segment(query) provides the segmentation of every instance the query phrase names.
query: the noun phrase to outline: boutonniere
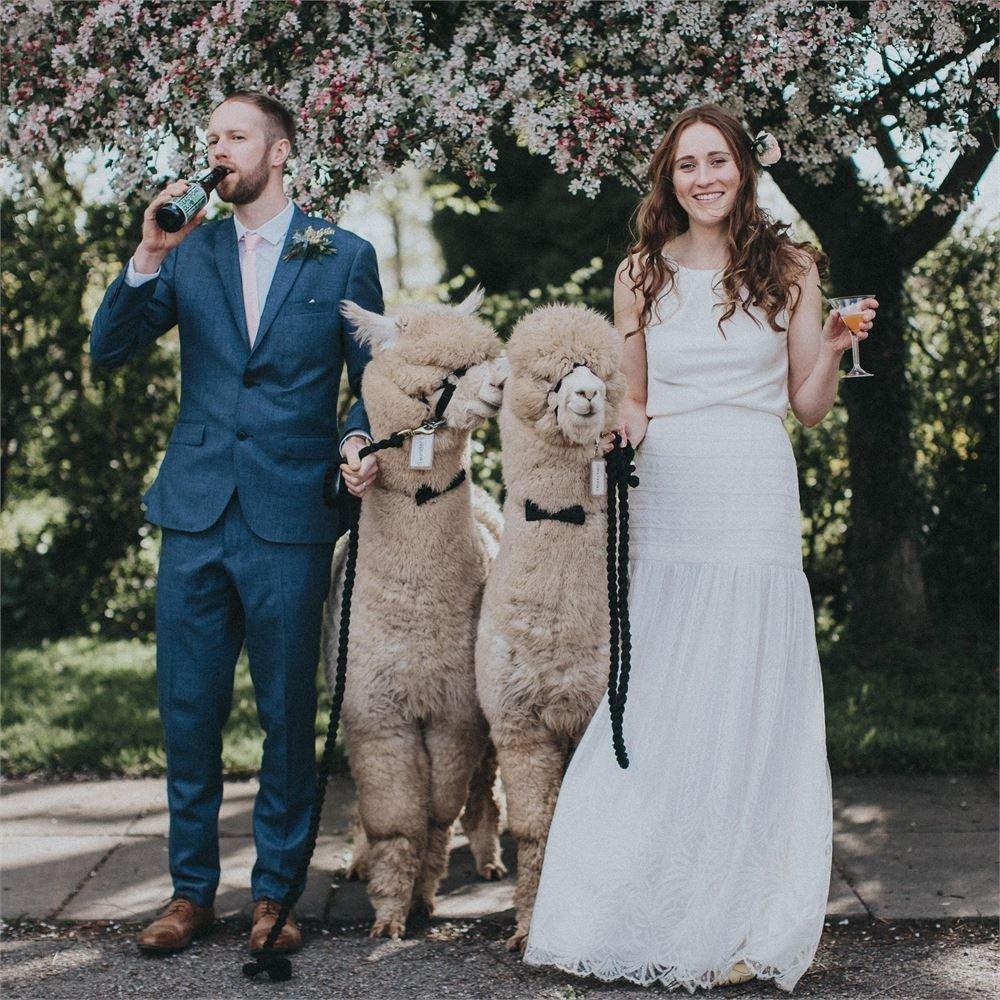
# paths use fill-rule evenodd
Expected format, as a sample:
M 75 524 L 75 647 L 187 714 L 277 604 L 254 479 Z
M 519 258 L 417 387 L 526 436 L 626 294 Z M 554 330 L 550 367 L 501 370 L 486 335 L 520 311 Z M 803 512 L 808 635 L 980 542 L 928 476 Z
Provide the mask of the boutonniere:
M 332 246 L 331 240 L 335 232 L 333 226 L 322 229 L 308 227 L 293 235 L 290 246 L 282 260 L 288 261 L 301 256 L 306 260 L 336 253 L 336 248 Z

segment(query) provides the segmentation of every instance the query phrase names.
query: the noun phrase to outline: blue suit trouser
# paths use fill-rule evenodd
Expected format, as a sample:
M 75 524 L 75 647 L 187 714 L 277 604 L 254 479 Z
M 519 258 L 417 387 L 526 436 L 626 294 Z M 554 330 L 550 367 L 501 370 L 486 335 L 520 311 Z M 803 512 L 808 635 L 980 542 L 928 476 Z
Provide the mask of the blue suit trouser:
M 157 672 L 159 708 L 165 734 L 170 825 L 169 860 L 174 892 L 205 906 L 212 904 L 220 877 L 218 817 L 222 796 L 222 730 L 230 712 L 236 661 L 246 641 L 258 715 L 265 735 L 259 785 L 252 818 L 257 859 L 250 879 L 253 898 L 283 899 L 305 846 L 315 791 L 315 743 L 316 681 L 323 604 L 328 590 L 332 544 L 283 544 L 266 541 L 250 531 L 235 491 L 220 519 L 205 531 L 192 533 L 163 529 L 157 588 Z

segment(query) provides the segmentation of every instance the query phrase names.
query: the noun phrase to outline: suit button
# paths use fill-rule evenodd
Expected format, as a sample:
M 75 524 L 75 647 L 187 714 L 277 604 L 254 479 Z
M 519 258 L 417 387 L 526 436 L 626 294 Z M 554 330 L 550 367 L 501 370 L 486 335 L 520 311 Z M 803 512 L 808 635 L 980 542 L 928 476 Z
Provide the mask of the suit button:
M 253 388 L 258 384 L 256 380 L 254 380 L 252 376 L 246 373 L 243 377 L 243 385 L 247 388 Z
M 243 430 L 239 430 L 235 433 L 238 440 L 243 441 L 245 440 L 250 436 Z

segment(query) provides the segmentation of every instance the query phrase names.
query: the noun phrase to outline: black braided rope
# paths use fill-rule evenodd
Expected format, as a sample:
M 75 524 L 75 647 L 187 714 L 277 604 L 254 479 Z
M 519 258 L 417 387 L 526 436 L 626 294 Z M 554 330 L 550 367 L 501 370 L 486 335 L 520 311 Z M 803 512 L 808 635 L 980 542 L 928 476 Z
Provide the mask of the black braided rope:
M 629 579 L 628 573 L 629 529 L 628 487 L 638 483 L 631 465 L 631 448 L 621 446 L 620 436 L 615 434 L 613 450 L 606 457 L 608 486 L 607 501 L 607 573 L 610 623 L 610 663 L 608 692 L 612 732 L 612 742 L 617 762 L 622 769 L 628 769 L 629 760 L 624 740 L 623 725 L 630 671 L 631 640 L 628 601 Z
M 273 925 L 262 948 L 253 961 L 243 964 L 243 974 L 252 979 L 264 971 L 274 982 L 290 980 L 292 972 L 289 957 L 274 951 L 274 947 L 296 901 L 304 888 L 310 863 L 315 850 L 329 776 L 331 770 L 345 689 L 349 639 L 351 604 L 356 572 L 361 501 L 354 497 L 347 509 L 348 525 L 348 542 L 340 616 L 337 663 L 331 702 L 330 716 L 317 776 L 316 793 L 311 815 L 307 843 Z M 361 449 L 359 458 L 390 447 L 400 447 L 404 439 L 397 434 Z

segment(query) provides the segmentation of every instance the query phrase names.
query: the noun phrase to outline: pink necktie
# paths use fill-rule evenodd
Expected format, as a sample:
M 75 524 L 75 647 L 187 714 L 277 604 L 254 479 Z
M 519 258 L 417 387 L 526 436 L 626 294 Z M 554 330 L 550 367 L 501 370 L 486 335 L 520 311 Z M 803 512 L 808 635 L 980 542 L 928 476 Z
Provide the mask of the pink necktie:
M 253 347 L 258 329 L 260 316 L 258 294 L 256 249 L 262 238 L 258 233 L 249 232 L 243 235 L 244 245 L 244 253 L 242 273 L 244 307 L 250 346 Z

